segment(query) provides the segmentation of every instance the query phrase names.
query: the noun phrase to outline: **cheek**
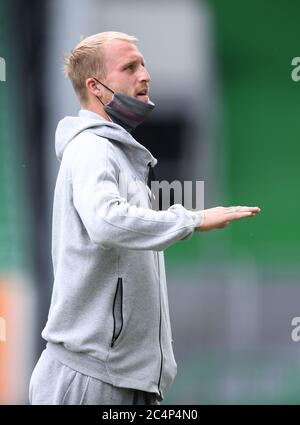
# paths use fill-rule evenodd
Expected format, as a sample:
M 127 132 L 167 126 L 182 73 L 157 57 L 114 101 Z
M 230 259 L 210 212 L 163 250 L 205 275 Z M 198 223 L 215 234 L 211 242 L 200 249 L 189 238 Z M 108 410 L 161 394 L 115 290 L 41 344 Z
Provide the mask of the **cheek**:
M 132 95 L 134 92 L 134 84 L 126 80 L 127 81 L 123 81 L 123 83 L 119 82 L 118 87 L 118 91 L 122 92 L 123 93 L 128 95 Z
M 129 95 L 135 94 L 134 93 L 137 82 L 136 84 L 136 76 L 127 75 L 126 73 L 122 73 L 114 75 L 110 78 L 110 87 L 112 87 L 116 92 L 120 92 Z

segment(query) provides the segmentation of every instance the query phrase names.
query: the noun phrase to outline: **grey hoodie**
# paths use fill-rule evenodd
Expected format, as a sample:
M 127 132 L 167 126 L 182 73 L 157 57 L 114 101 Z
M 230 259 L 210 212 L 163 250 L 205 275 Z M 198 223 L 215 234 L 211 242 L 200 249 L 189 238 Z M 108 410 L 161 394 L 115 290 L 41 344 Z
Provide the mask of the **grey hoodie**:
M 56 154 L 61 163 L 55 190 L 53 212 L 52 254 L 54 270 L 54 284 L 48 320 L 41 336 L 48 341 L 47 347 L 61 362 L 82 373 L 102 380 L 116 386 L 157 393 L 160 399 L 176 375 L 177 367 L 173 353 L 163 250 L 177 241 L 190 238 L 200 223 L 200 216 L 178 204 L 163 212 L 151 209 L 151 194 L 146 183 L 150 165 L 155 166 L 157 161 L 145 147 L 140 144 L 125 130 L 119 125 L 105 120 L 93 112 L 81 110 L 78 117 L 67 117 L 60 121 L 56 133 Z

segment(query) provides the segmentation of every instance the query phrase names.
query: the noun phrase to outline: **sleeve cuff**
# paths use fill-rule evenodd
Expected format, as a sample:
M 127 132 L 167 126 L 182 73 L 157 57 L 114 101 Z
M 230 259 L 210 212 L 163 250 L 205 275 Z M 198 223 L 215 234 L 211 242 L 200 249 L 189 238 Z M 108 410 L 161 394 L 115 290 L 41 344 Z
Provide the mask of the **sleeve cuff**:
M 201 215 L 198 211 L 197 213 L 195 212 L 191 212 L 191 216 L 194 222 L 195 228 L 197 228 L 201 225 L 202 221 L 202 213 Z

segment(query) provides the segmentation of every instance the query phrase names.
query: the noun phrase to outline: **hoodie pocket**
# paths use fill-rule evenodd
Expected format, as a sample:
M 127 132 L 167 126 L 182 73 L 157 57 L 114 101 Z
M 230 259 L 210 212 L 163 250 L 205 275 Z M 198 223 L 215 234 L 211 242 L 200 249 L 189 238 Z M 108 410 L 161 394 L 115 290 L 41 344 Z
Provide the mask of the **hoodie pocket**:
M 114 326 L 111 347 L 113 347 L 113 346 L 119 337 L 121 333 L 123 326 L 123 285 L 122 278 L 119 277 L 118 280 L 114 298 L 113 305 L 113 320 Z

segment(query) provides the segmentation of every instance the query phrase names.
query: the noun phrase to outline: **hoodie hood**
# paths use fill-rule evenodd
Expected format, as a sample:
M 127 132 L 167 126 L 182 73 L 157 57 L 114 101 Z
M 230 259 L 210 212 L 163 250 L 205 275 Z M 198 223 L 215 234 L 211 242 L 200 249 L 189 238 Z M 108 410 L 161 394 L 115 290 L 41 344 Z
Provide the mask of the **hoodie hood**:
M 123 144 L 126 149 L 132 152 L 132 153 L 136 159 L 142 161 L 145 165 L 150 163 L 153 168 L 157 163 L 157 159 L 153 157 L 149 150 L 134 139 L 132 135 L 121 126 L 113 122 L 106 120 L 97 114 L 88 110 L 82 109 L 79 112 L 77 117 L 68 116 L 62 119 L 58 124 L 55 136 L 55 145 L 56 155 L 59 161 L 61 161 L 65 150 L 68 145 L 76 136 L 85 131 L 91 132 L 101 137 Z

